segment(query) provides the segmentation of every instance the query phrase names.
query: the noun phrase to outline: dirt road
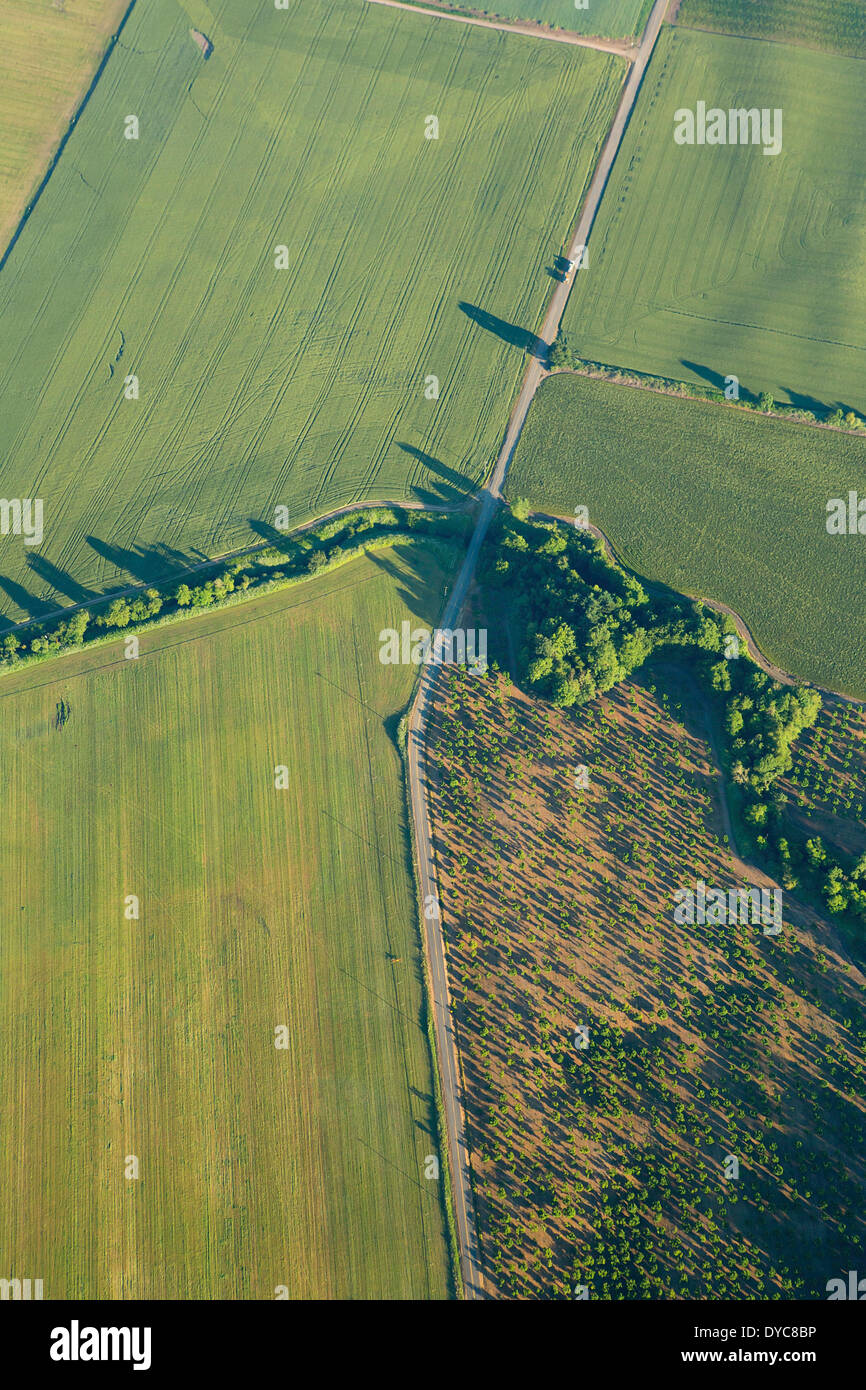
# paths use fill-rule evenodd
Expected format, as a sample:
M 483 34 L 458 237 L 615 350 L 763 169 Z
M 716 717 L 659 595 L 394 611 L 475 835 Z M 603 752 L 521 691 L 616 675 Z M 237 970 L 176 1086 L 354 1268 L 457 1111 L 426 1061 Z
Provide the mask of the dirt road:
M 403 3 L 399 0 L 368 0 L 368 2 L 469 25 L 487 28 L 608 52 L 632 61 L 637 53 L 636 46 L 627 42 L 581 35 L 568 31 L 554 31 L 532 22 L 491 20 L 458 14 L 439 8 L 429 8 Z
M 424 666 L 408 721 L 408 777 L 416 843 L 420 890 L 426 909 L 424 928 L 436 1041 L 447 1127 L 456 1220 L 466 1298 L 485 1298 L 488 1292 L 481 1267 L 463 1103 L 460 1061 L 455 1039 L 448 984 L 445 944 L 442 932 L 435 859 L 426 793 L 426 725 L 439 671 L 436 666 Z M 542 353 L 530 360 L 493 470 L 483 492 L 478 520 L 464 563 L 438 626 L 453 629 L 458 623 L 488 527 L 501 501 L 504 480 L 534 395 L 545 373 Z M 657 0 L 624 88 L 622 98 L 581 211 L 569 250 L 570 259 L 577 260 L 577 247 L 585 246 L 663 20 L 668 0 Z M 575 277 L 570 276 L 553 291 L 540 336 L 549 345 L 555 337 Z M 399 0 L 371 0 L 375 3 L 395 3 Z

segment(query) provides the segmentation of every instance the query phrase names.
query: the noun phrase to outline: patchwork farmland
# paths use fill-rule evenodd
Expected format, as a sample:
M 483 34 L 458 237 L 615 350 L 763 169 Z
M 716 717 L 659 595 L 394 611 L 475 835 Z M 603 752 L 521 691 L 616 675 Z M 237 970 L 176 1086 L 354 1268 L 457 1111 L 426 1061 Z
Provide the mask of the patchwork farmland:
M 0 9 L 0 129 L 4 135 L 0 144 L 0 259 L 28 201 L 40 183 L 74 113 L 83 99 L 105 50 L 129 5 L 129 0 L 78 0 L 66 10 L 61 3 L 50 4 L 48 0 L 5 0 Z
M 866 561 L 859 536 L 827 534 L 827 500 L 857 490 L 866 495 L 866 441 L 858 437 L 768 418 L 728 406 L 680 399 L 563 372 L 547 379 L 535 400 L 508 479 L 509 498 L 527 498 L 533 510 L 569 517 L 582 504 L 625 562 L 640 575 L 679 591 L 728 604 L 743 618 L 765 657 L 796 676 L 851 695 L 866 696 L 866 620 L 861 599 L 866 581 Z
M 44 1298 L 273 1298 L 281 1285 L 291 1298 L 445 1298 L 451 1286 L 441 1184 L 424 1178 L 425 1156 L 438 1150 L 432 1076 L 422 996 L 420 942 L 394 724 L 409 695 L 414 668 L 380 665 L 378 631 L 412 616 L 435 622 L 445 576 L 431 553 L 414 541 L 293 588 L 142 634 L 139 660 L 125 660 L 122 641 L 6 676 L 0 682 L 0 755 L 6 778 L 6 827 L 0 852 L 4 890 L 0 919 L 0 1033 L 3 1037 L 0 1246 L 5 1269 L 32 1271 L 44 1280 Z M 288 768 L 286 790 L 275 787 L 275 766 Z M 131 893 L 139 898 L 139 918 L 125 917 Z M 287 1048 L 277 1050 L 274 1029 L 287 1026 Z M 138 1181 L 126 1175 L 130 1154 L 139 1160 Z
M 785 46 L 676 29 L 663 29 L 593 232 L 589 268 L 578 277 L 562 326 L 581 357 L 682 380 L 721 383 L 728 374 L 736 375 L 744 389 L 811 408 L 815 403 L 866 413 L 866 202 L 861 155 L 866 137 L 862 63 Z M 783 110 L 782 153 L 766 157 L 760 145 L 675 145 L 674 112 L 696 108 L 698 101 L 723 109 L 756 107 Z
M 45 193 L 0 277 L 0 317 L 11 327 L 0 343 L 0 423 L 5 441 L 4 494 L 45 500 L 45 541 L 36 555 L 11 537 L 0 541 L 2 608 L 13 616 L 126 579 L 154 577 L 163 558 L 227 551 L 259 538 L 251 523 L 272 522 L 276 505 L 286 506 L 291 523 L 366 498 L 458 499 L 487 473 L 551 282 L 548 269 L 570 227 L 621 89 L 625 64 L 617 57 L 342 0 L 295 4 L 288 13 L 235 0 L 183 10 L 172 0 L 137 6 Z M 200 23 L 215 47 L 206 62 L 189 35 L 190 18 Z M 129 114 L 138 117 L 138 139 L 125 139 Z M 439 139 L 425 139 L 430 114 L 439 120 Z

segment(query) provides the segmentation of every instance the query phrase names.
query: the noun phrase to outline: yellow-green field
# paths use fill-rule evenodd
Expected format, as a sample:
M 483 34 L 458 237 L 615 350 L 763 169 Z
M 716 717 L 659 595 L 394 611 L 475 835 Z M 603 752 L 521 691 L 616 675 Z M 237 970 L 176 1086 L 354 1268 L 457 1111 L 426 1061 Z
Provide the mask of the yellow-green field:
M 866 140 L 863 61 L 851 57 L 834 57 L 785 44 L 663 27 L 594 228 L 590 268 L 578 277 L 562 323 L 575 353 L 592 360 L 685 381 L 724 386 L 727 375 L 737 376 L 744 392 L 770 392 L 779 401 L 809 409 L 866 412 L 866 256 L 863 151 Z M 675 144 L 675 112 L 696 110 L 701 100 L 710 108 L 780 111 L 781 153 L 768 156 L 757 144 Z
M 0 9 L 0 257 L 31 195 L 35 191 L 90 81 L 110 39 L 127 8 L 130 0 L 1 0 Z
M 294 0 L 285 12 L 268 0 L 151 0 L 136 6 L 31 218 L 0 275 L 0 437 L 3 441 L 3 497 L 44 499 L 46 533 L 37 551 L 0 537 L 0 611 L 15 617 L 155 568 L 168 549 L 187 563 L 254 543 L 282 506 L 293 526 L 355 501 L 414 499 L 425 503 L 461 498 L 487 475 L 550 293 L 553 258 L 572 224 L 621 93 L 626 64 L 614 56 L 350 0 Z M 215 46 L 207 62 L 189 35 L 193 23 Z M 128 113 L 140 119 L 139 139 L 124 138 Z
M 122 641 L 11 675 L 0 681 L 0 748 L 5 788 L 5 828 L 0 853 L 0 1024 L 5 1056 L 0 1078 L 0 1265 L 4 1277 L 43 1278 L 45 1298 L 273 1298 L 279 1285 L 293 1298 L 444 1298 L 451 1289 L 441 1185 L 424 1177 L 424 1157 L 438 1151 L 416 911 L 395 722 L 409 695 L 415 668 L 380 665 L 378 632 L 412 615 L 434 623 L 445 579 L 432 551 L 409 541 L 386 554 L 357 560 L 318 580 L 143 634 L 139 660 L 124 659 Z M 276 766 L 288 768 L 288 789 L 275 788 Z M 274 1046 L 279 1025 L 288 1026 L 288 1049 Z M 139 897 L 139 918 L 125 916 L 129 895 Z M 138 1179 L 125 1176 L 131 1154 L 140 1164 Z

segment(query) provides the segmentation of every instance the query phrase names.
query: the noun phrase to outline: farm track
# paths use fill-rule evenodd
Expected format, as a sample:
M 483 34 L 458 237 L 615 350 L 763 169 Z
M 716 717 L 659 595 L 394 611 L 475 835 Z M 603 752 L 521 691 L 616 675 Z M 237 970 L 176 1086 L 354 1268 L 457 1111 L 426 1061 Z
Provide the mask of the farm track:
M 427 798 L 426 729 L 436 685 L 437 667 L 423 667 L 408 720 L 408 769 L 410 800 L 414 822 L 421 900 L 433 913 L 423 921 L 438 1056 L 449 1145 L 451 1173 L 465 1294 L 471 1300 L 487 1298 L 491 1293 L 480 1259 L 471 1169 L 462 1096 L 461 1069 L 451 1010 L 444 939 L 439 915 L 436 862 Z M 540 355 L 531 357 L 495 465 L 482 494 L 480 514 L 465 560 L 439 623 L 445 629 L 456 627 L 470 588 L 481 547 L 502 496 L 504 480 L 536 390 L 546 374 Z M 656 0 L 630 71 L 614 120 L 597 164 L 568 251 L 569 260 L 577 260 L 577 248 L 586 245 L 667 9 L 668 0 Z M 554 288 L 540 335 L 543 343 L 550 344 L 555 338 L 575 277 L 571 276 Z
M 446 19 L 469 25 L 593 49 L 623 57 L 630 61 L 634 60 L 638 52 L 637 46 L 626 42 L 598 37 L 584 36 L 568 31 L 554 31 L 528 21 L 504 21 L 490 20 L 453 13 L 444 9 L 426 8 L 413 4 L 402 3 L 402 0 L 367 0 L 367 3 L 374 3 L 437 18 Z

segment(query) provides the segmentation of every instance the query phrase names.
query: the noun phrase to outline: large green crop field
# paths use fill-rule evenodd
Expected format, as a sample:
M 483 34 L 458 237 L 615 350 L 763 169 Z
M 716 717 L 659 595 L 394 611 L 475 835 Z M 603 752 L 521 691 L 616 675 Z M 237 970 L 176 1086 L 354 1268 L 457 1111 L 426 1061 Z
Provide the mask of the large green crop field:
M 569 374 L 557 374 L 544 383 L 533 405 L 509 475 L 509 498 L 527 497 L 535 510 L 573 517 L 576 505 L 588 505 L 591 520 L 606 534 L 623 560 L 641 575 L 682 592 L 726 603 L 742 616 L 765 656 L 787 671 L 829 688 L 866 698 L 866 537 L 826 533 L 827 500 L 847 497 L 851 489 L 866 497 L 866 441 L 856 437 L 771 419 L 726 406 L 685 400 Z
M 167 546 L 175 561 L 195 550 L 220 553 L 255 540 L 249 520 L 272 521 L 275 505 L 286 505 L 296 521 L 363 498 L 452 498 L 483 479 L 495 455 L 529 342 L 551 291 L 548 267 L 569 231 L 621 89 L 625 66 L 617 57 L 346 0 L 297 1 L 288 12 L 242 0 L 202 3 L 151 0 L 135 10 L 37 208 L 0 277 L 0 427 L 3 439 L 3 496 L 43 499 L 45 540 L 35 555 L 16 538 L 0 539 L 0 582 L 6 612 L 25 613 L 39 594 L 54 600 L 159 569 Z M 190 23 L 199 25 L 216 45 L 207 62 L 189 37 Z M 128 114 L 139 117 L 139 139 L 123 137 Z M 430 115 L 439 118 L 439 139 L 425 139 Z
M 438 1151 L 422 993 L 420 941 L 393 721 L 408 699 L 415 668 L 380 665 L 377 633 L 413 614 L 435 623 L 445 578 L 430 550 L 410 542 L 305 584 L 144 634 L 139 660 L 125 660 L 121 642 L 9 675 L 0 682 L 0 754 L 4 777 L 5 828 L 0 849 L 0 1034 L 5 1042 L 0 1091 L 0 1262 L 4 1276 L 42 1278 L 47 1298 L 272 1298 L 282 1284 L 293 1298 L 443 1298 L 450 1279 L 440 1184 L 424 1178 L 425 1157 Z M 139 897 L 139 919 L 125 919 L 125 900 Z M 275 766 L 288 767 L 288 789 L 275 788 Z M 275 1027 L 288 1026 L 288 1049 L 275 1047 Z M 138 1179 L 125 1176 L 131 1154 L 140 1162 Z
M 690 381 L 720 380 L 734 374 L 750 392 L 770 391 L 778 400 L 866 411 L 866 117 L 863 62 L 786 46 L 667 28 L 662 32 L 591 237 L 589 268 L 579 275 L 563 321 L 569 339 L 582 357 Z M 708 106 L 783 109 L 782 153 L 767 157 L 760 146 L 676 145 L 673 113 L 703 100 Z
M 728 33 L 801 44 L 841 54 L 866 56 L 866 0 L 683 0 L 677 16 L 680 23 Z
M 574 0 L 464 0 L 453 0 L 447 7 L 472 13 L 481 13 L 510 20 L 534 20 L 576 33 L 600 37 L 631 38 L 642 32 L 654 0 L 590 0 L 586 8 L 577 8 Z M 418 4 L 436 4 L 439 0 L 417 0 Z

